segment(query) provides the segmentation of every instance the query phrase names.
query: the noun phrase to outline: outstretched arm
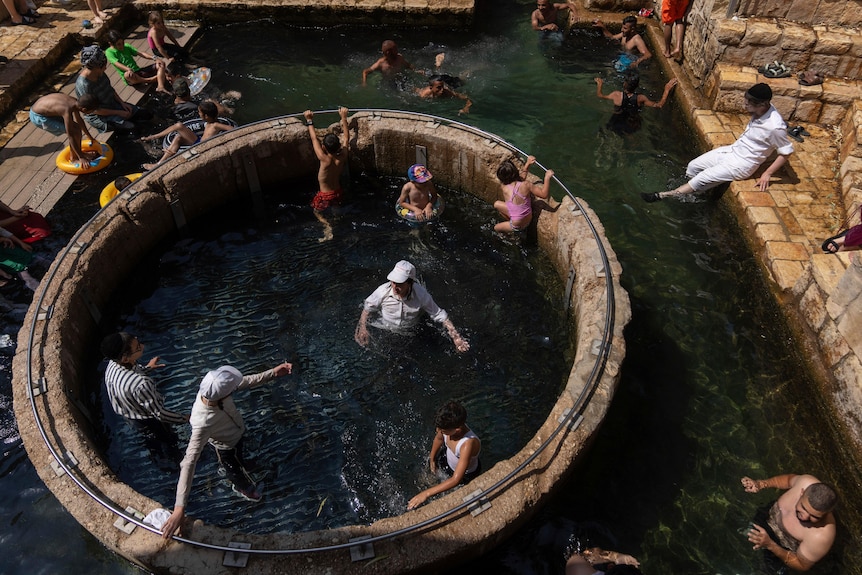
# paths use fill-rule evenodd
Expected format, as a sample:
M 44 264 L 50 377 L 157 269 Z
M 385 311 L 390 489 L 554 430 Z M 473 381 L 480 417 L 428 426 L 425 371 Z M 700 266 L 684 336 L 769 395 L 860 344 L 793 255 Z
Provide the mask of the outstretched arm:
M 762 192 L 766 191 L 769 186 L 771 176 L 787 163 L 787 155 L 778 155 L 771 165 L 766 169 L 757 182 L 759 188 Z
M 370 339 L 369 333 L 367 327 L 367 322 L 370 314 L 368 310 L 363 310 L 361 314 L 355 330 L 354 340 L 363 347 L 367 345 Z
M 478 447 L 478 442 L 475 438 L 471 438 L 462 445 L 458 464 L 451 477 L 437 485 L 423 491 L 411 499 L 408 503 L 408 509 L 413 509 L 424 503 L 427 499 L 436 494 L 444 492 L 458 485 L 465 475 L 471 457 Z M 440 436 L 440 445 L 442 448 L 442 434 L 438 433 Z M 435 436 L 435 445 L 437 442 L 437 437 Z
M 539 198 L 546 199 L 550 196 L 550 187 L 551 181 L 555 174 L 553 170 L 547 170 L 545 173 L 544 180 L 542 185 L 534 184 L 532 187 L 531 194 Z
M 346 152 L 349 148 L 349 128 L 347 119 L 348 113 L 348 108 L 343 106 L 339 108 L 339 113 L 341 120 L 342 136 L 342 147 Z
M 441 323 L 446 329 L 454 344 L 458 352 L 465 352 L 470 349 L 469 342 L 461 336 L 449 318 L 448 318 Z
M 668 81 L 665 86 L 662 98 L 659 102 L 653 102 L 643 95 L 638 95 L 639 105 L 656 108 L 662 108 L 674 87 L 678 84 L 678 80 L 675 78 Z
M 786 549 L 771 539 L 765 529 L 759 525 L 754 524 L 748 534 L 748 540 L 754 544 L 753 549 L 765 549 L 769 551 L 777 557 L 786 565 L 790 568 L 797 571 L 808 571 L 816 562 L 816 560 L 812 561 L 801 555 L 802 544 L 796 553 Z
M 636 67 L 642 62 L 652 57 L 652 54 L 647 47 L 641 36 L 637 35 L 635 38 L 635 45 L 638 49 L 641 54 L 638 59 L 633 62 L 629 67 Z
M 313 124 L 313 112 L 310 110 L 305 110 L 304 115 L 315 154 L 318 160 L 324 159 L 325 154 L 316 134 Z

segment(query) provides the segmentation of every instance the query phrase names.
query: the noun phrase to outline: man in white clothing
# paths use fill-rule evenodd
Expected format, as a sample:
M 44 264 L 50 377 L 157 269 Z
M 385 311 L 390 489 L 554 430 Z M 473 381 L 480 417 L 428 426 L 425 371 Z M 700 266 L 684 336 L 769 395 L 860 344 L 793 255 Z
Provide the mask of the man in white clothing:
M 461 337 L 449 318 L 447 312 L 439 307 L 424 287 L 416 281 L 416 270 L 412 263 L 401 259 L 387 277 L 388 282 L 380 286 L 365 300 L 363 310 L 355 331 L 355 341 L 364 347 L 370 342 L 370 336 L 367 326 L 372 313 L 379 314 L 372 325 L 398 333 L 409 333 L 417 324 L 422 314 L 427 313 L 434 321 L 444 325 L 459 353 L 469 350 L 469 343 Z
M 244 498 L 254 501 L 260 500 L 261 496 L 243 465 L 241 442 L 245 428 L 243 419 L 234 402 L 232 393 L 237 390 L 255 388 L 275 378 L 292 373 L 292 364 L 284 363 L 260 373 L 244 376 L 233 366 L 223 366 L 206 374 L 202 381 L 191 413 L 190 422 L 192 430 L 186 452 L 181 464 L 173 513 L 163 526 L 163 538 L 170 538 L 182 524 L 197 462 L 206 444 L 210 443 L 214 447 L 220 463 L 233 485 L 233 490 Z
M 752 115 L 750 121 L 742 135 L 732 145 L 719 147 L 696 158 L 688 164 L 686 175 L 689 181 L 674 190 L 656 193 L 642 193 L 641 197 L 648 202 L 654 202 L 666 198 L 708 190 L 722 183 L 748 179 L 773 152 L 777 152 L 777 157 L 756 181 L 760 191 L 766 191 L 769 185 L 771 176 L 786 164 L 788 156 L 793 153 L 794 149 L 787 136 L 787 126 L 780 114 L 771 103 L 772 91 L 766 83 L 760 83 L 751 87 L 745 94 L 745 110 Z

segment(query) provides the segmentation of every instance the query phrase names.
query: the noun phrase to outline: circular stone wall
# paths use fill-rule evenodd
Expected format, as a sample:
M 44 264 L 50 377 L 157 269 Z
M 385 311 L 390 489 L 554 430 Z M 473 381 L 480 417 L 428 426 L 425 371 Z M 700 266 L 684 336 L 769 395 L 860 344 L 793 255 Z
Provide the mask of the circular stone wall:
M 582 200 L 567 196 L 550 210 L 536 210 L 537 240 L 566 284 L 572 329 L 577 351 L 565 389 L 537 433 L 518 454 L 495 465 L 464 488 L 453 491 L 414 511 L 366 525 L 292 534 L 250 535 L 193 521 L 179 538 L 166 542 L 140 518 L 161 505 L 118 481 L 95 447 L 89 410 L 80 399 L 94 392 L 85 388 L 85 358 L 96 343 L 101 312 L 132 267 L 163 238 L 228 200 L 243 200 L 262 212 L 261 188 L 288 179 L 313 175 L 318 168 L 304 120 L 284 117 L 244 126 L 192 148 L 136 181 L 81 229 L 45 275 L 21 330 L 13 368 L 15 413 L 23 442 L 39 475 L 67 510 L 105 546 L 156 573 L 222 573 L 231 565 L 246 565 L 243 572 L 256 574 L 399 573 L 440 570 L 493 548 L 530 518 L 568 472 L 602 422 L 617 384 L 624 353 L 623 330 L 630 318 L 629 300 L 618 280 L 621 269 L 596 216 Z M 423 153 L 442 187 L 468 192 L 491 203 L 500 197 L 495 169 L 503 160 L 524 155 L 493 135 L 435 117 L 400 112 L 364 111 L 350 117 L 351 170 L 398 176 Z M 246 555 L 229 552 L 232 542 L 252 547 Z M 237 500 L 237 513 L 243 513 L 243 503 Z

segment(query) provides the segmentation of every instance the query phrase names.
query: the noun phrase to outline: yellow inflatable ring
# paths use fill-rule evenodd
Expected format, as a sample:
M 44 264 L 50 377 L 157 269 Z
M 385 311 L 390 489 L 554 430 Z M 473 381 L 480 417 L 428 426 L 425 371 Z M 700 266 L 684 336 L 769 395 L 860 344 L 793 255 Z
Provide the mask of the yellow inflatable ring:
M 56 160 L 56 164 L 59 169 L 67 173 L 76 175 L 95 172 L 108 166 L 111 162 L 113 158 L 113 151 L 109 145 L 95 141 L 82 141 L 82 151 L 94 151 L 100 154 L 98 158 L 89 162 L 82 163 L 71 159 L 71 150 L 69 146 L 63 149 L 58 155 Z
M 114 181 L 111 181 L 108 185 L 103 188 L 99 199 L 100 207 L 104 207 L 106 205 L 116 196 L 121 192 L 116 187 Z M 124 177 L 128 178 L 132 182 L 133 182 L 142 176 L 142 173 L 136 173 L 132 174 L 129 174 Z
M 428 223 L 432 223 L 436 221 L 442 213 L 445 207 L 445 203 L 442 197 L 438 195 L 437 200 L 432 207 L 432 216 L 426 220 L 417 220 L 414 212 L 396 203 L 395 209 L 398 216 L 412 226 L 417 227 Z

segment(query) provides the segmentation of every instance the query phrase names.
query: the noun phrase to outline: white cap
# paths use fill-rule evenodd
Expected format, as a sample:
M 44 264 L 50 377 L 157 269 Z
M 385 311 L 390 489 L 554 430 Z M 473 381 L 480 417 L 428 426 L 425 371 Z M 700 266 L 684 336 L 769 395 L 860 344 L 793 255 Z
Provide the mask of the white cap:
M 234 367 L 225 365 L 208 372 L 203 379 L 201 383 L 199 392 L 201 396 L 210 401 L 218 401 L 230 395 L 239 385 L 242 381 L 243 377 L 241 373 Z
M 400 260 L 386 278 L 396 283 L 404 283 L 409 279 L 416 280 L 416 271 L 414 265 L 405 260 Z

